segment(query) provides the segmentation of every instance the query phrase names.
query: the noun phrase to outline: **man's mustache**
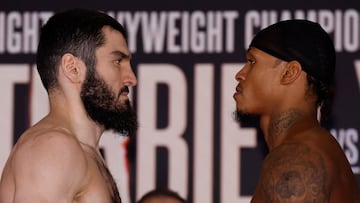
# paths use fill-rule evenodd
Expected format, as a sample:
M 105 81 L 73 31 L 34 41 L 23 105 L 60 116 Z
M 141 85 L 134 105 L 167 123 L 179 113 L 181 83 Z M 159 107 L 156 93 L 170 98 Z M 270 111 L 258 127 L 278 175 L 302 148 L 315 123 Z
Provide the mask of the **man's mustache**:
M 125 86 L 121 88 L 120 93 L 120 94 L 123 93 L 129 93 L 129 88 L 126 86 Z

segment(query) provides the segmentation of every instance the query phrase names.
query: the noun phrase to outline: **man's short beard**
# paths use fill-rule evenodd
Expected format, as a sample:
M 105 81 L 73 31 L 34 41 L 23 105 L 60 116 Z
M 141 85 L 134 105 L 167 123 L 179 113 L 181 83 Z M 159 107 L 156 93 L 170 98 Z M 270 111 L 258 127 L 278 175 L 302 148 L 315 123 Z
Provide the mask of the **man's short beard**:
M 258 126 L 259 120 L 259 116 L 257 115 L 245 113 L 238 111 L 233 112 L 234 120 L 238 122 L 239 123 L 241 127 L 254 127 Z
M 131 106 L 130 101 L 126 99 L 125 103 L 121 104 L 118 99 L 118 95 L 112 92 L 104 80 L 98 78 L 97 73 L 88 73 L 88 74 L 82 88 L 80 95 L 87 113 L 90 118 L 97 123 L 103 126 L 107 130 L 112 130 L 123 135 L 133 135 L 137 129 L 137 118 L 136 113 Z

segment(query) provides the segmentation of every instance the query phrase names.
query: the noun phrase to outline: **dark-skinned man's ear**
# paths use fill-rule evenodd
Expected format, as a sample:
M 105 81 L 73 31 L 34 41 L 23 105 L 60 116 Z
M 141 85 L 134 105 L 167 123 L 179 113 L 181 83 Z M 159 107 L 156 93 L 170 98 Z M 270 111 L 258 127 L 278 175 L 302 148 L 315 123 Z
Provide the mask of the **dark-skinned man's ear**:
M 302 71 L 302 69 L 301 64 L 297 61 L 289 61 L 285 66 L 282 72 L 281 79 L 281 84 L 286 85 L 293 83 L 300 75 Z

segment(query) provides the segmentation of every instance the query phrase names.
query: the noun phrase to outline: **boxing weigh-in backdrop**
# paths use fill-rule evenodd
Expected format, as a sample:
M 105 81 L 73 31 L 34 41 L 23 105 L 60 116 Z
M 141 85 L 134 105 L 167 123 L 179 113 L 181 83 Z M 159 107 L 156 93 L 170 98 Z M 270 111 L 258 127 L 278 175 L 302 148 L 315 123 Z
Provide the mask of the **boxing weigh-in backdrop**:
M 35 123 L 48 112 L 47 95 L 42 86 L 36 70 L 35 57 L 39 33 L 39 29 L 54 12 L 67 8 L 84 6 L 103 11 L 111 15 L 126 27 L 129 33 L 128 44 L 133 54 L 133 67 L 138 79 L 138 85 L 132 89 L 131 99 L 138 114 L 139 129 L 136 135 L 129 139 L 106 132 L 101 141 L 102 152 L 119 186 L 121 195 L 125 203 L 133 202 L 146 192 L 156 187 L 168 187 L 176 191 L 191 202 L 198 203 L 220 203 L 249 202 L 257 182 L 262 160 L 268 151 L 260 133 L 255 127 L 240 127 L 233 119 L 235 104 L 232 97 L 236 84 L 234 75 L 245 63 L 245 51 L 253 35 L 260 29 L 279 20 L 296 18 L 307 19 L 320 23 L 333 39 L 337 54 L 336 80 L 338 89 L 335 102 L 332 121 L 326 126 L 342 147 L 360 183 L 360 50 L 360 1 L 332 1 L 323 0 L 315 2 L 294 1 L 290 3 L 277 1 L 255 0 L 191 1 L 97 1 L 93 0 L 78 2 L 67 0 L 53 2 L 42 0 L 23 2 L 12 1 L 0 3 L 0 92 L 1 96 L 0 115 L 0 172 L 13 145 L 24 130 Z

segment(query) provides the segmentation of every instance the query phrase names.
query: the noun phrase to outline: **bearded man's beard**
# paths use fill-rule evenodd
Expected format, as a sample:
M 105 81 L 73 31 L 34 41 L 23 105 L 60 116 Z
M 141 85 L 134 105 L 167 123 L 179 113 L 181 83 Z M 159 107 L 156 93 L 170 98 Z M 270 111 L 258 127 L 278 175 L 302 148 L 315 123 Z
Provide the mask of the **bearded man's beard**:
M 98 78 L 96 73 L 89 73 L 82 87 L 80 95 L 87 113 L 90 118 L 97 123 L 103 126 L 107 130 L 112 130 L 123 135 L 133 135 L 137 129 L 137 118 L 136 113 L 131 106 L 130 101 L 126 100 L 122 105 L 118 99 L 121 92 L 117 95 L 113 93 L 104 80 Z

